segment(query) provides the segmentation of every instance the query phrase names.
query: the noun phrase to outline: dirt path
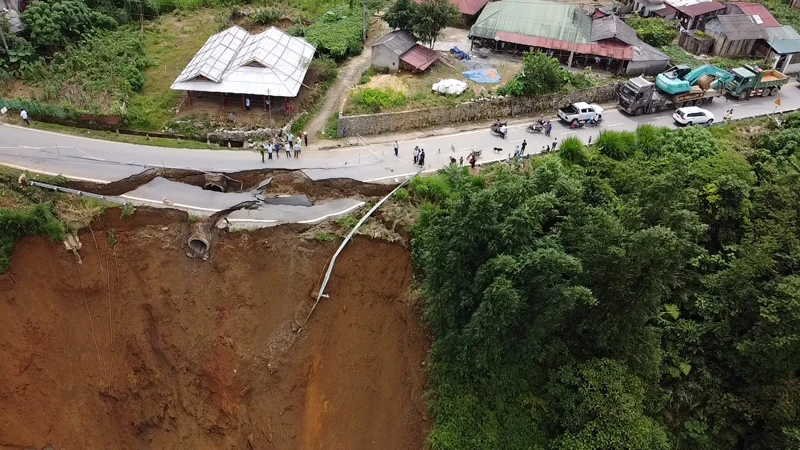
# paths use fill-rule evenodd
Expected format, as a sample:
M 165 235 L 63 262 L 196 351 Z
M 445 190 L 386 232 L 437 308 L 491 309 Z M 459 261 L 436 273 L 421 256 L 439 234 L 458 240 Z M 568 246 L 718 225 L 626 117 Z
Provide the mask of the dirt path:
M 371 44 L 389 31 L 388 24 L 379 18 L 374 17 L 364 49 L 360 55 L 351 59 L 340 68 L 339 75 L 335 84 L 330 88 L 326 94 L 323 105 L 306 130 L 312 137 L 316 137 L 323 130 L 330 115 L 339 111 L 346 97 L 346 91 L 357 83 L 362 73 L 369 67 L 371 58 Z

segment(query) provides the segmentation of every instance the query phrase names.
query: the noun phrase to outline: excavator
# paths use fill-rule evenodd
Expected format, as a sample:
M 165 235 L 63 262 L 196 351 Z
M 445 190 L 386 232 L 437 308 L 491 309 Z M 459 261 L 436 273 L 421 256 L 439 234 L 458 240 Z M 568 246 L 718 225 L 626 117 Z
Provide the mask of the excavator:
M 699 67 L 693 70 L 689 67 L 684 65 L 680 65 L 671 68 L 657 76 L 656 81 L 656 87 L 662 91 L 670 95 L 676 95 L 691 92 L 693 87 L 699 84 L 703 91 L 711 88 L 713 84 L 721 86 L 733 80 L 734 75 L 722 69 L 715 66 L 707 65 Z

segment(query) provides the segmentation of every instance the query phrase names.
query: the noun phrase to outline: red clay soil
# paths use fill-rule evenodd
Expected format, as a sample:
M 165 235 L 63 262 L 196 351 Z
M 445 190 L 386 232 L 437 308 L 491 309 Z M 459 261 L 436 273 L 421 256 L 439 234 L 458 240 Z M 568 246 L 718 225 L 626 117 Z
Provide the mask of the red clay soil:
M 426 381 L 422 367 L 429 345 L 413 307 L 405 301 L 412 275 L 409 253 L 401 246 L 359 238 L 341 254 L 327 293 L 299 338 L 295 331 L 307 314 L 324 269 L 337 244 L 302 239 L 297 227 L 281 227 L 257 232 L 219 235 L 208 262 L 195 261 L 184 255 L 189 224 L 177 223 L 109 228 L 100 224 L 80 235 L 82 264 L 62 246 L 39 237 L 20 240 L 13 253 L 11 269 L 0 277 L 0 446 L 4 449 L 126 449 L 422 449 L 427 426 L 422 396 Z

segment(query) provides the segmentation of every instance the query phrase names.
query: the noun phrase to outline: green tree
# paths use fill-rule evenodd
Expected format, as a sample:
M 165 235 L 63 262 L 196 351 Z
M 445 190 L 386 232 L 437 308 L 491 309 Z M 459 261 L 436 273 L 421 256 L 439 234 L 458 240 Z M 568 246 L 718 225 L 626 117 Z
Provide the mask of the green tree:
M 412 0 L 396 0 L 389 8 L 384 15 L 384 20 L 394 29 L 399 29 L 412 30 L 415 22 L 416 10 L 416 3 Z
M 648 44 L 657 47 L 669 45 L 676 39 L 678 34 L 674 22 L 656 17 L 649 18 L 635 17 L 631 17 L 625 21 L 632 28 L 636 31 L 638 37 Z
M 541 52 L 526 53 L 523 59 L 523 71 L 517 78 L 521 86 L 522 95 L 529 96 L 541 95 L 559 91 L 567 83 L 566 72 L 562 70 L 557 59 L 548 56 Z
M 413 19 L 411 26 L 411 30 L 415 37 L 427 44 L 432 48 L 442 30 L 447 27 L 457 25 L 461 19 L 461 15 L 458 9 L 447 0 L 422 0 L 422 2 L 415 5 Z

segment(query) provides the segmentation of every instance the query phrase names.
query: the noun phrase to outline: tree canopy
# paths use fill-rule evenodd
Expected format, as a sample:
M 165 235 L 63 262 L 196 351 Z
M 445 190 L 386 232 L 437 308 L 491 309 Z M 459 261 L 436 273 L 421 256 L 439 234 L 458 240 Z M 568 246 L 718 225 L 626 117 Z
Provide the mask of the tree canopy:
M 459 167 L 449 167 L 436 176 L 413 180 L 412 193 L 421 204 L 421 215 L 412 232 L 413 258 L 422 278 L 425 317 L 435 338 L 431 353 L 431 409 L 434 419 L 427 443 L 432 450 L 478 449 L 599 450 L 637 449 L 772 450 L 800 448 L 800 165 L 800 115 L 790 115 L 782 128 L 744 135 L 731 127 L 666 130 L 644 125 L 636 132 L 605 133 L 592 148 L 566 139 L 559 152 L 524 164 L 493 167 L 474 177 Z M 746 157 L 731 149 L 747 147 Z
M 388 24 L 395 29 L 404 29 L 409 31 L 419 40 L 433 47 L 441 31 L 446 27 L 458 24 L 461 19 L 461 15 L 458 9 L 447 0 L 423 0 L 418 4 L 412 0 L 396 0 L 387 11 L 384 17 Z
M 669 45 L 674 41 L 678 34 L 675 26 L 675 22 L 666 20 L 659 17 L 644 18 L 635 16 L 626 20 L 626 23 L 634 29 L 640 39 L 653 46 L 658 47 Z

